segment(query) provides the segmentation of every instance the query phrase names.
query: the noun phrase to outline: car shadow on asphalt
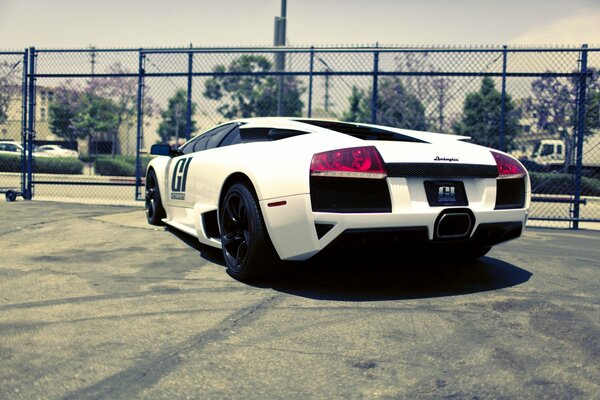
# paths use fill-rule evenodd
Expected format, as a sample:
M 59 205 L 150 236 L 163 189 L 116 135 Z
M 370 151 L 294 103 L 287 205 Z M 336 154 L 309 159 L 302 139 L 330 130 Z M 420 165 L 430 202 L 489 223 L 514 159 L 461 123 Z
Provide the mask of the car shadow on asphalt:
M 315 260 L 297 265 L 279 276 L 256 286 L 268 287 L 281 292 L 318 300 L 353 301 L 370 301 L 418 299 L 461 295 L 496 290 L 518 285 L 528 281 L 533 274 L 522 268 L 492 257 L 484 257 L 476 261 L 448 263 L 437 261 L 412 260 L 398 261 L 360 257 L 351 259 L 343 259 Z
M 222 251 L 219 249 L 200 243 L 197 238 L 183 232 L 175 228 L 166 225 L 165 229 L 187 245 L 192 248 L 199 252 L 201 257 L 210 262 L 224 267 L 225 263 L 223 258 Z
M 532 273 L 520 267 L 489 256 L 467 262 L 447 262 L 442 259 L 429 260 L 418 257 L 407 258 L 396 255 L 386 254 L 376 257 L 370 256 L 364 251 L 361 255 L 343 255 L 320 257 L 304 262 L 287 263 L 272 277 L 249 285 L 259 288 L 268 288 L 287 294 L 319 300 L 350 301 L 371 301 L 416 299 L 463 295 L 512 287 L 526 282 L 531 278 Z M 200 252 L 200 256 L 210 262 L 224 267 L 224 260 L 220 250 L 202 244 L 195 238 L 171 228 L 166 228 L 190 247 Z

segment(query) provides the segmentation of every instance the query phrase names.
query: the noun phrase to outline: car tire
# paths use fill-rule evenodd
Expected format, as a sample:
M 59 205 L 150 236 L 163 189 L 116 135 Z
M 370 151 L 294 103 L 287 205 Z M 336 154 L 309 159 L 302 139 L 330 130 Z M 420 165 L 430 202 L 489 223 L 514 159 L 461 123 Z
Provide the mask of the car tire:
M 166 217 L 166 213 L 162 205 L 158 182 L 156 175 L 154 170 L 150 170 L 146 178 L 145 193 L 145 212 L 149 224 L 154 225 L 164 225 L 162 219 Z
M 220 221 L 222 249 L 227 271 L 235 279 L 242 281 L 253 281 L 264 277 L 281 262 L 268 235 L 256 197 L 248 186 L 242 183 L 235 183 L 227 191 L 220 210 Z

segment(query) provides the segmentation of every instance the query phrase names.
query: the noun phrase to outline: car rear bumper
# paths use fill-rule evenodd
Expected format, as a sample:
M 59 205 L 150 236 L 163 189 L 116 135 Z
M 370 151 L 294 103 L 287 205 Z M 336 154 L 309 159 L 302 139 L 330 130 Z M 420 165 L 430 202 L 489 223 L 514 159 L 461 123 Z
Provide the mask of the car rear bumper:
M 348 229 L 336 237 L 323 251 L 354 251 L 358 249 L 383 250 L 401 249 L 409 254 L 457 254 L 462 249 L 490 247 L 499 243 L 514 239 L 521 235 L 523 227 L 522 222 L 504 222 L 500 223 L 488 223 L 480 224 L 471 236 L 464 238 L 443 240 L 439 239 L 429 240 L 428 235 L 428 230 L 426 226 L 416 227 L 388 228 Z
M 280 257 L 287 260 L 305 260 L 325 249 L 359 236 L 372 243 L 383 241 L 394 243 L 413 241 L 430 246 L 467 245 L 490 246 L 519 237 L 527 219 L 527 208 L 494 210 L 477 204 L 470 207 L 422 207 L 418 209 L 395 209 L 390 213 L 336 213 L 316 212 L 312 211 L 310 195 L 299 195 L 261 201 L 261 207 L 271 239 Z M 453 219 L 460 220 L 454 233 Z

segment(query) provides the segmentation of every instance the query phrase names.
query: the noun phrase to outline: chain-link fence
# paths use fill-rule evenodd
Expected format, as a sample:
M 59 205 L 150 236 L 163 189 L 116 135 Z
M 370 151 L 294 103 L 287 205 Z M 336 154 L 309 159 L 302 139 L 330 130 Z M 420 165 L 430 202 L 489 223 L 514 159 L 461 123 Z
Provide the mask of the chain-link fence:
M 32 179 L 23 183 L 38 199 L 71 199 L 119 204 L 140 200 L 147 155 L 144 150 L 157 141 L 180 143 L 218 123 L 240 117 L 280 115 L 331 118 L 470 136 L 474 142 L 509 152 L 523 161 L 531 173 L 534 192 L 530 224 L 577 228 L 580 223 L 600 221 L 600 49 L 576 48 L 328 48 L 233 48 L 112 50 L 29 50 L 27 121 L 20 121 L 15 139 L 33 137 Z M 17 97 L 11 98 L 10 108 L 21 110 Z
M 105 50 L 91 49 L 66 51 L 30 49 L 30 59 L 29 84 L 36 88 L 28 102 L 34 105 L 28 109 L 29 128 L 34 134 L 32 193 L 35 198 L 41 200 L 82 201 L 109 204 L 135 204 L 135 162 L 137 153 L 136 136 L 137 127 L 138 81 L 139 70 L 138 66 L 139 50 Z
M 24 164 L 25 158 L 25 138 L 23 134 L 25 130 L 26 90 L 26 78 L 24 72 L 27 68 L 27 54 L 23 52 L 0 52 L 0 193 L 5 193 L 11 191 L 23 191 L 23 185 L 26 180 L 23 174 L 26 169 Z

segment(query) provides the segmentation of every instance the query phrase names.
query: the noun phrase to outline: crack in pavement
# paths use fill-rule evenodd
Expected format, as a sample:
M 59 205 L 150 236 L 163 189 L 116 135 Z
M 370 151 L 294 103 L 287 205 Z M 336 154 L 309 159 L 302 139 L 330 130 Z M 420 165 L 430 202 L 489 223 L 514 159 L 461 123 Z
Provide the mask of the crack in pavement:
M 359 357 L 335 353 L 329 352 L 314 352 L 289 349 L 274 347 L 266 347 L 250 345 L 243 345 L 227 343 L 223 345 L 225 346 L 237 348 L 243 348 L 252 349 L 270 352 L 271 351 L 294 354 L 313 356 L 327 356 L 337 358 L 349 362 L 360 362 L 364 360 Z M 421 366 L 421 364 L 411 363 L 395 358 L 391 358 L 389 359 L 377 359 L 378 363 L 386 362 L 389 363 L 400 364 L 408 366 Z
M 13 230 L 5 232 L 0 232 L 0 237 L 8 235 L 12 233 L 16 233 L 26 231 L 24 230 L 34 229 L 59 222 L 62 222 L 71 220 L 92 219 L 98 222 L 102 222 L 102 221 L 94 219 L 105 215 L 104 213 L 90 213 L 90 214 L 71 216 L 39 222 L 33 223 L 28 225 L 26 224 L 23 226 Z
M 184 354 L 201 349 L 214 342 L 226 340 L 231 334 L 232 329 L 242 324 L 249 324 L 258 320 L 267 309 L 267 305 L 283 300 L 283 295 L 277 294 L 250 306 L 233 313 L 214 327 L 197 335 L 185 343 L 170 347 L 160 352 L 150 359 L 146 360 L 118 373 L 114 374 L 91 386 L 72 392 L 63 398 L 68 399 L 115 399 L 136 397 L 143 390 L 151 387 L 162 378 L 177 368 L 178 364 L 182 362 Z
M 109 301 L 118 299 L 137 298 L 149 295 L 157 296 L 168 295 L 212 292 L 210 293 L 221 292 L 228 292 L 242 290 L 247 292 L 247 288 L 230 286 L 219 288 L 206 288 L 184 289 L 170 290 L 166 291 L 162 290 L 149 290 L 130 292 L 111 293 L 99 295 L 72 297 L 61 299 L 55 299 L 32 302 L 0 305 L 0 311 L 16 309 L 25 309 L 41 307 L 48 307 L 67 304 L 74 304 L 98 301 Z

